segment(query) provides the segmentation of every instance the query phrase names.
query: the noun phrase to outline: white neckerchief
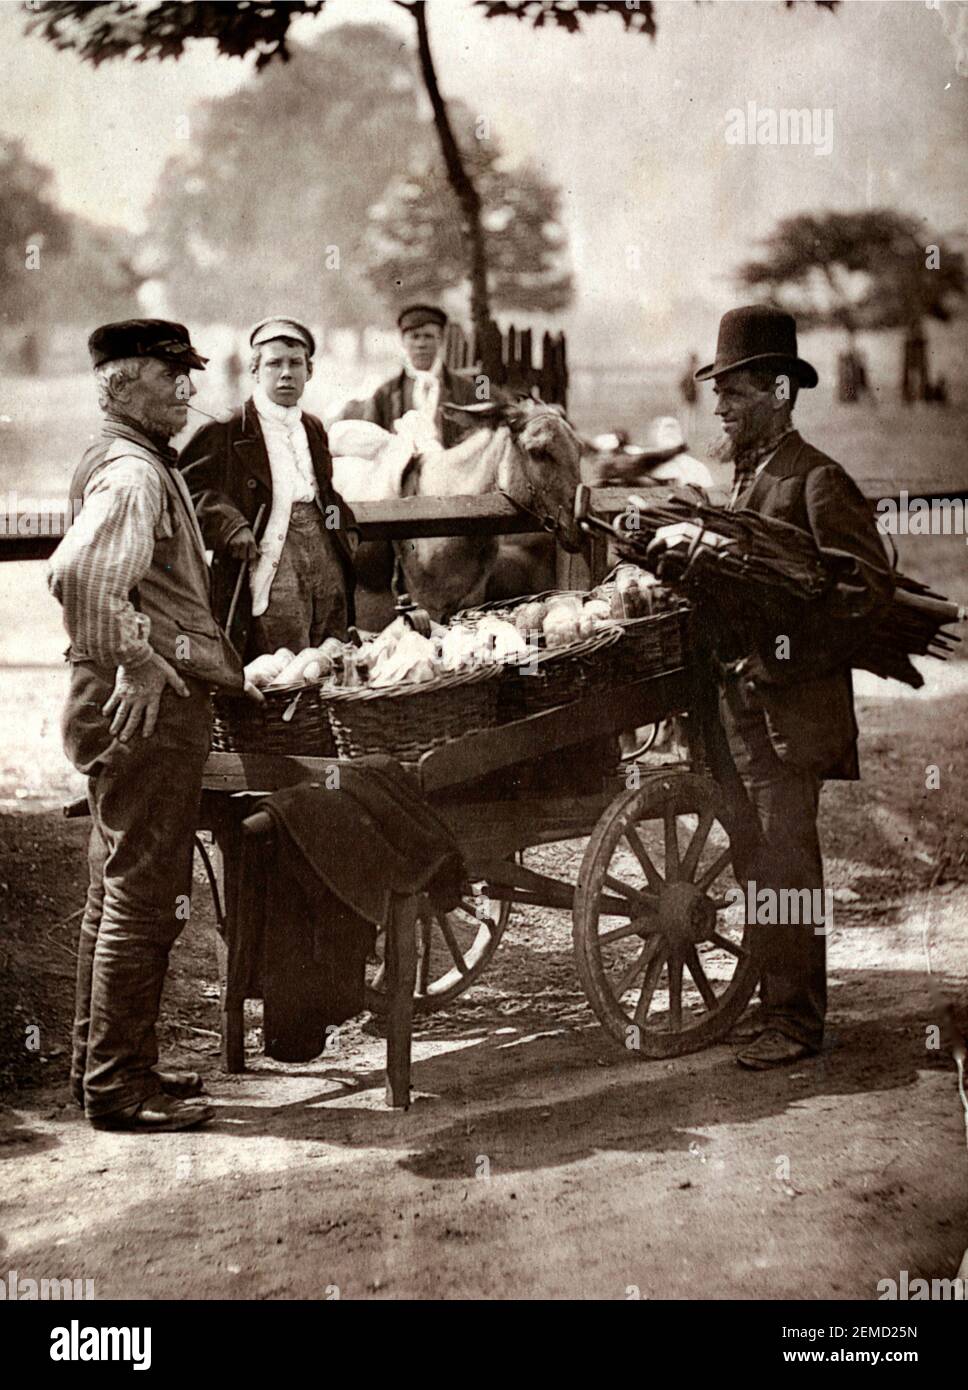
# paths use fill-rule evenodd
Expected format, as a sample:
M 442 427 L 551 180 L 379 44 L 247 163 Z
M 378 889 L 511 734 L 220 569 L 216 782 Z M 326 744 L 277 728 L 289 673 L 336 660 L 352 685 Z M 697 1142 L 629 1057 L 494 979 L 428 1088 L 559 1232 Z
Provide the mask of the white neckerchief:
M 282 406 L 272 401 L 258 384 L 253 391 L 253 401 L 263 426 L 263 433 L 269 458 L 274 494 L 282 489 L 289 494 L 292 501 L 311 501 L 317 496 L 317 488 L 310 450 L 301 408 Z
M 408 357 L 404 356 L 404 373 L 414 382 L 414 410 L 431 421 L 435 421 L 439 404 L 443 364 L 442 357 L 439 353 L 432 365 L 428 370 L 419 370 L 414 367 Z
M 257 384 L 253 390 L 253 401 L 258 414 L 263 418 L 282 426 L 290 433 L 302 422 L 302 411 L 300 405 L 290 406 L 284 406 L 272 401 L 268 396 L 263 387 Z

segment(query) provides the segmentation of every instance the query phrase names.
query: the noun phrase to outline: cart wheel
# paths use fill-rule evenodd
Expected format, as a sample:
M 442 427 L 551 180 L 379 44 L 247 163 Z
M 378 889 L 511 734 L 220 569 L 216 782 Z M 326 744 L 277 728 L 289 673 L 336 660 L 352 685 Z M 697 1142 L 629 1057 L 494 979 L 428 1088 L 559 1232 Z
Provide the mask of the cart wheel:
M 644 1058 L 674 1057 L 721 1039 L 738 1018 L 752 994 L 757 978 L 746 922 L 727 921 L 724 896 L 731 857 L 719 790 L 709 777 L 685 770 L 653 774 L 638 789 L 620 795 L 602 815 L 589 841 L 581 867 L 575 900 L 573 931 L 578 973 L 589 1002 L 609 1035 Z
M 458 907 L 445 914 L 436 913 L 426 899 L 416 921 L 418 959 L 414 1002 L 415 1012 L 422 1013 L 441 1008 L 467 990 L 485 971 L 501 939 L 510 913 L 510 902 L 488 898 L 480 884 L 472 884 Z M 386 1011 L 384 952 L 384 934 L 378 934 L 375 950 L 377 959 L 367 967 L 366 1006 L 372 1013 L 381 1014 Z

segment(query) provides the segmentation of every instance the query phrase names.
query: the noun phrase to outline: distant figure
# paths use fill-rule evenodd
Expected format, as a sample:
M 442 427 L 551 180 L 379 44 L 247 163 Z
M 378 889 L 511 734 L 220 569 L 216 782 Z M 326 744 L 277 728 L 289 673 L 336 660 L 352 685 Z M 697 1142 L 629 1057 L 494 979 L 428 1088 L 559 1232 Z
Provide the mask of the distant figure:
M 929 382 L 926 387 L 925 401 L 943 406 L 948 404 L 948 389 L 946 377 L 941 374 L 933 383 Z
M 838 356 L 838 381 L 837 394 L 838 400 L 844 403 L 855 403 L 861 401 L 866 395 L 871 395 L 866 365 L 866 360 L 862 352 L 852 345 L 847 351 Z
M 682 427 L 686 439 L 694 439 L 697 423 L 697 406 L 699 398 L 699 388 L 694 376 L 699 367 L 699 356 L 693 351 L 689 357 L 685 371 L 679 381 L 679 391 L 682 402 Z
M 32 331 L 27 331 L 21 340 L 20 353 L 20 364 L 23 374 L 29 376 L 37 376 L 40 369 L 40 354 L 37 334 Z
M 237 400 L 241 394 L 240 389 L 243 367 L 242 358 L 234 346 L 227 356 L 224 363 L 224 370 L 227 390 L 233 401 Z
M 904 349 L 901 391 L 902 400 L 907 404 L 928 400 L 927 346 L 925 338 L 919 326 L 909 331 L 904 343 Z

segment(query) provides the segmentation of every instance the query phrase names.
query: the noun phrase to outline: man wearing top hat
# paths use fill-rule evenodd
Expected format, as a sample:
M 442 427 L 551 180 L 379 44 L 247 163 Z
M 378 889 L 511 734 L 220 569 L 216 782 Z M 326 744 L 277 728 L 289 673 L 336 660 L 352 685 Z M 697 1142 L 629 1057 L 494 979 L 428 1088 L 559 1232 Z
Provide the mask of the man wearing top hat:
M 729 749 L 717 770 L 743 806 L 756 812 L 746 818 L 747 832 L 733 837 L 734 868 L 738 881 L 755 880 L 758 890 L 823 890 L 823 869 L 817 829 L 819 794 L 824 779 L 858 779 L 857 734 L 849 659 L 859 631 L 893 593 L 893 583 L 870 507 L 844 467 L 802 439 L 791 418 L 799 390 L 817 387 L 818 373 L 798 355 L 795 319 L 768 306 L 747 306 L 730 311 L 721 320 L 715 361 L 696 372 L 696 381 L 712 381 L 725 438 L 718 455 L 734 465 L 731 509 L 749 509 L 809 531 L 821 552 L 837 552 L 839 575 L 812 623 L 788 634 L 790 651 L 771 634 L 753 653 L 729 650 L 730 634 L 716 634 L 720 659 L 719 716 Z M 755 925 L 762 962 L 759 1006 L 735 1031 L 743 1045 L 736 1058 L 746 1068 L 761 1070 L 792 1063 L 821 1049 L 826 1005 L 826 925 Z
M 193 838 L 197 825 L 203 767 L 211 742 L 211 688 L 242 692 L 242 666 L 211 612 L 205 547 L 169 440 L 184 428 L 194 387 L 189 372 L 206 367 L 181 324 L 145 318 L 103 325 L 88 339 L 104 425 L 74 474 L 70 494 L 75 520 L 49 562 L 49 587 L 61 604 L 70 642 L 71 679 L 62 728 L 68 757 L 87 778 L 92 827 L 89 853 L 90 881 L 79 941 L 71 1087 L 94 1127 L 152 1132 L 187 1128 L 212 1118 L 212 1109 L 191 1099 L 203 1089 L 194 1073 L 159 1072 L 155 1028 L 170 949 L 184 924 L 191 892 Z
M 233 611 L 229 636 L 245 659 L 284 647 L 296 652 L 319 643 L 327 636 L 342 637 L 353 620 L 355 521 L 352 513 L 332 484 L 332 461 L 323 424 L 298 405 L 313 369 L 315 342 L 311 331 L 294 318 L 276 315 L 257 324 L 250 333 L 252 396 L 227 422 L 204 425 L 182 451 L 178 465 L 190 490 L 206 545 L 212 552 L 212 586 L 214 611 L 226 626 Z M 246 571 L 240 588 L 240 566 Z
M 362 407 L 349 406 L 343 415 L 348 418 L 362 418 L 392 432 L 395 422 L 412 410 L 426 417 L 445 449 L 458 443 L 466 431 L 466 426 L 446 414 L 441 408 L 447 403 L 465 405 L 481 403 L 473 381 L 454 372 L 443 363 L 444 332 L 448 317 L 439 307 L 415 303 L 402 310 L 397 319 L 403 351 L 403 365 L 401 371 L 382 384 Z

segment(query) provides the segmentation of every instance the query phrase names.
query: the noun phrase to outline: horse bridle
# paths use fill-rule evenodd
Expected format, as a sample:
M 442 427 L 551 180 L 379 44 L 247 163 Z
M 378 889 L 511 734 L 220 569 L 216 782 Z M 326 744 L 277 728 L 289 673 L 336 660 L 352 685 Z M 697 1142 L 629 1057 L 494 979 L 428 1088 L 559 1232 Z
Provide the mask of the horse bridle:
M 561 506 L 557 510 L 556 516 L 552 517 L 550 512 L 540 510 L 540 499 L 531 476 L 530 469 L 525 468 L 525 477 L 528 488 L 528 503 L 524 503 L 503 489 L 498 489 L 499 493 L 519 510 L 538 521 L 543 531 L 553 534 L 561 532 L 567 533 L 568 524 L 572 521 L 572 512 Z M 552 417 L 567 424 L 565 417 L 556 410 L 547 409 L 528 415 L 527 424 L 544 417 Z

